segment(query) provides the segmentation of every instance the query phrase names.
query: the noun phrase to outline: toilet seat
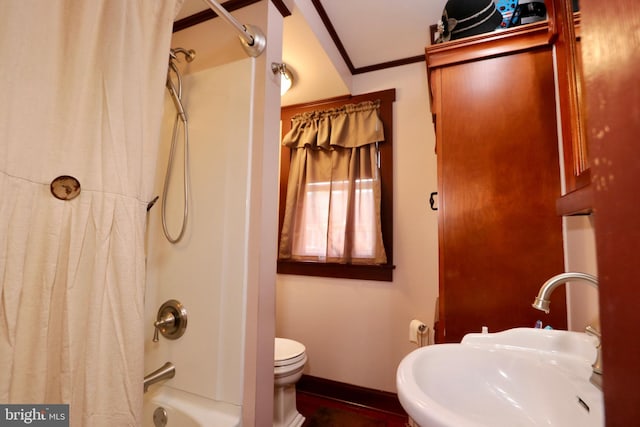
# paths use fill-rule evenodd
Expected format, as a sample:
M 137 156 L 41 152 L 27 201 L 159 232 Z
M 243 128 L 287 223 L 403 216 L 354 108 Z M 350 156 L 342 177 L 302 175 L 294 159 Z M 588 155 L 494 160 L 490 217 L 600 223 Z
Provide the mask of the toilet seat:
M 306 361 L 306 355 L 305 353 L 306 349 L 304 345 L 296 341 L 289 339 L 275 337 L 274 354 L 274 367 L 287 366 L 296 364 L 304 360 Z

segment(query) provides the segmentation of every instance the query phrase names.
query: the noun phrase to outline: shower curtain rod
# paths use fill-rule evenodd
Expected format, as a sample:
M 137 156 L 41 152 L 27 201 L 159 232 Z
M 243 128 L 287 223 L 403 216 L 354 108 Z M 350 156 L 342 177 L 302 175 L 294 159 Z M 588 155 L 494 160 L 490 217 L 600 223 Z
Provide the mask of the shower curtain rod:
M 235 28 L 238 33 L 243 47 L 245 51 L 249 56 L 256 57 L 262 53 L 266 45 L 266 38 L 259 28 L 251 25 L 242 25 L 220 4 L 214 0 L 203 0 L 206 5 L 211 9 L 219 16 L 223 18 L 228 23 Z

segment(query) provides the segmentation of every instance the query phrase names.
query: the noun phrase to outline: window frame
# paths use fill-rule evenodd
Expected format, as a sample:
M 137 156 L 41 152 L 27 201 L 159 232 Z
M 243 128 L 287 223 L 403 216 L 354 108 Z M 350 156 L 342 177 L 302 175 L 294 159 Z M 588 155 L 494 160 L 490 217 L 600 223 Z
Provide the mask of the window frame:
M 381 220 L 382 234 L 387 260 L 386 264 L 378 265 L 365 265 L 277 260 L 277 273 L 286 274 L 381 281 L 392 281 L 394 268 L 393 259 L 393 105 L 396 95 L 396 89 L 390 89 L 354 96 L 350 95 L 321 100 L 309 103 L 292 105 L 281 108 L 281 138 L 291 129 L 291 118 L 297 114 L 317 110 L 324 110 L 362 102 L 380 100 L 380 117 L 383 123 L 385 140 L 379 144 L 381 192 Z M 281 146 L 280 161 L 279 190 L 279 216 L 278 239 L 279 245 L 284 218 L 291 152 L 290 148 Z

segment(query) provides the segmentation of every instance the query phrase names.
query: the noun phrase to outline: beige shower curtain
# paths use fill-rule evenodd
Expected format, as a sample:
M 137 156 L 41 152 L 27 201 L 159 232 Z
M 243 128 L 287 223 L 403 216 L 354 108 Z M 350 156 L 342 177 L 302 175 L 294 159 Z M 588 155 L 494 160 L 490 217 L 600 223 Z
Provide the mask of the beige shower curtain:
M 71 426 L 141 426 L 143 351 L 144 237 L 147 201 L 151 200 L 172 22 L 182 0 L 13 0 L 0 2 L 0 238 L 0 403 L 43 404 L 69 403 Z M 82 186 L 79 196 L 71 200 L 55 199 L 49 187 L 56 176 L 72 175 Z

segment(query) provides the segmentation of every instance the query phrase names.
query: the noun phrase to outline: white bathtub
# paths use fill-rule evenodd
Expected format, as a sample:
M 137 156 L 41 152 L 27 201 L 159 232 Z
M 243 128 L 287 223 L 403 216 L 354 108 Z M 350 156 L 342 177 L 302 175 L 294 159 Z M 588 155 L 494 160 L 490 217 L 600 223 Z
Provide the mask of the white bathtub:
M 241 423 L 241 407 L 223 402 L 216 401 L 162 385 L 160 386 L 151 386 L 150 390 L 144 395 L 143 408 L 143 420 L 142 427 L 155 427 L 153 416 L 157 408 L 162 407 L 166 411 L 167 427 L 239 427 Z

